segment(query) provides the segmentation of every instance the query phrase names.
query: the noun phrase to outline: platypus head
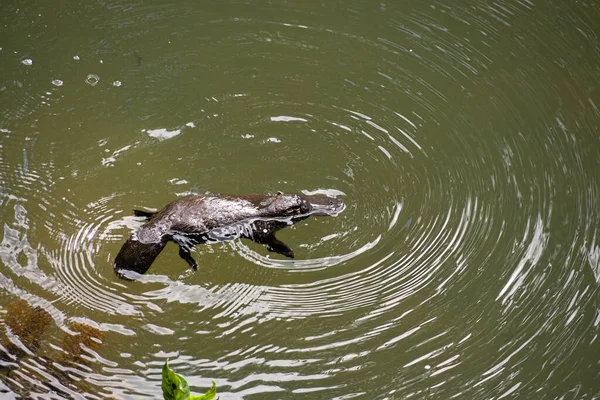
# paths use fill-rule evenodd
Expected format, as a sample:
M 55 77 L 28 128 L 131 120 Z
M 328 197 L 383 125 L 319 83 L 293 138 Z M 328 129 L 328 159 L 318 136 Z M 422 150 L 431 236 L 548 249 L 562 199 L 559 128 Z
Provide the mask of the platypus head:
M 132 279 L 127 276 L 127 271 L 132 271 L 143 275 L 150 267 L 153 262 L 166 245 L 167 241 L 163 240 L 156 243 L 142 243 L 132 236 L 125 243 L 120 250 L 114 262 L 114 269 L 118 276 L 128 279 Z
M 345 203 L 340 199 L 323 195 L 314 195 L 310 196 L 282 194 L 281 193 L 268 199 L 268 204 L 264 204 L 265 215 L 280 217 L 300 215 L 306 217 L 310 215 L 325 216 L 334 216 L 345 210 Z
M 342 199 L 328 196 L 324 195 L 313 195 L 311 196 L 300 196 L 304 198 L 303 200 L 310 204 L 310 209 L 309 214 L 317 216 L 335 216 L 340 213 L 344 210 L 346 206 Z

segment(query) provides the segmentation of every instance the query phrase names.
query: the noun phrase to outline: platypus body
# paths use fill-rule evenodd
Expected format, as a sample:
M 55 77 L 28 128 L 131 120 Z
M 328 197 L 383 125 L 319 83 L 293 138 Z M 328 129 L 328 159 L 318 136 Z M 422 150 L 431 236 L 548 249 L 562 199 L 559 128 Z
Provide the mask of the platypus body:
M 145 273 L 169 241 L 179 244 L 179 254 L 189 265 L 192 269 L 197 270 L 197 263 L 190 254 L 191 248 L 196 244 L 220 242 L 241 237 L 266 245 L 268 250 L 294 259 L 293 250 L 274 236 L 277 231 L 313 215 L 322 216 L 334 216 L 344 210 L 346 204 L 340 199 L 323 195 L 313 196 L 280 194 L 274 195 L 253 195 L 239 196 L 217 195 L 195 195 L 183 198 L 170 203 L 156 213 L 134 210 L 135 215 L 148 218 L 149 221 L 134 232 L 122 247 L 115 260 L 114 267 L 119 276 L 126 277 L 126 271 L 131 271 L 141 274 Z

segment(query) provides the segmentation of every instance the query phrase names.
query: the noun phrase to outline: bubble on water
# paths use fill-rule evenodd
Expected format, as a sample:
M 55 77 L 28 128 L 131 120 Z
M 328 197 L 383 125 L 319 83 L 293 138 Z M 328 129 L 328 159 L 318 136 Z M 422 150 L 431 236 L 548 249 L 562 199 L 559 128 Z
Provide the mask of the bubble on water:
M 79 59 L 81 58 L 77 55 L 73 56 L 73 59 L 77 61 L 81 60 Z
M 89 74 L 86 79 L 85 82 L 91 86 L 94 86 L 99 82 L 100 78 L 98 75 L 93 74 Z
M 26 58 L 21 61 L 23 65 L 25 65 L 29 66 L 33 64 L 33 60 L 31 59 Z
M 62 80 L 58 79 L 54 79 L 53 81 L 52 79 L 52 84 L 56 86 L 61 86 L 65 83 Z
M 112 85 L 116 87 L 120 87 L 122 84 L 122 82 L 117 80 L 113 82 Z

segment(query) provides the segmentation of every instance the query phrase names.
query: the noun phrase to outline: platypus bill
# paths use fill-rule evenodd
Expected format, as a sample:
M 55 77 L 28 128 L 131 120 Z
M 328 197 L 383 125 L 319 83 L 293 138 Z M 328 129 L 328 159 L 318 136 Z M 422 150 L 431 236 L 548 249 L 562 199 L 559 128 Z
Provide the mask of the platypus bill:
M 196 244 L 220 242 L 241 237 L 266 245 L 268 250 L 294 259 L 294 253 L 290 247 L 276 238 L 275 234 L 278 230 L 314 215 L 319 216 L 335 216 L 345 209 L 345 203 L 340 199 L 323 195 L 312 196 L 281 194 L 274 195 L 249 195 L 243 196 L 195 195 L 183 198 L 170 203 L 156 213 L 134 210 L 136 216 L 146 217 L 149 221 L 132 234 L 122 247 L 115 260 L 114 268 L 119 277 L 130 278 L 129 270 L 143 275 L 170 240 L 179 245 L 179 254 L 195 271 L 198 264 L 190 254 L 191 248 Z

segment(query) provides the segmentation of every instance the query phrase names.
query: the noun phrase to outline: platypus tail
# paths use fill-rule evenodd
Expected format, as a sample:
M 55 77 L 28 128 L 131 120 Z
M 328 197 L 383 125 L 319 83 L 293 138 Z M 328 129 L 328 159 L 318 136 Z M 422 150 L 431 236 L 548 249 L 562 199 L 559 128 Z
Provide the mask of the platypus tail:
M 155 213 L 141 210 L 134 209 L 133 212 L 136 217 L 141 217 L 145 218 L 149 220 L 150 219 L 154 216 Z
M 159 254 L 164 248 L 168 240 L 162 240 L 157 243 L 142 243 L 132 237 L 130 237 L 122 247 L 116 257 L 114 264 L 114 268 L 117 275 L 128 280 L 126 271 L 131 271 L 140 274 L 144 274 L 150 267 Z

